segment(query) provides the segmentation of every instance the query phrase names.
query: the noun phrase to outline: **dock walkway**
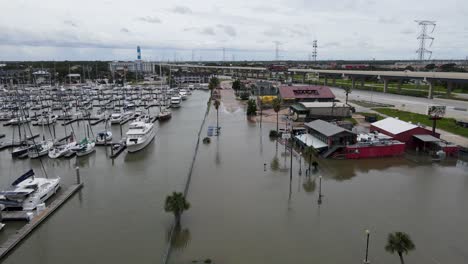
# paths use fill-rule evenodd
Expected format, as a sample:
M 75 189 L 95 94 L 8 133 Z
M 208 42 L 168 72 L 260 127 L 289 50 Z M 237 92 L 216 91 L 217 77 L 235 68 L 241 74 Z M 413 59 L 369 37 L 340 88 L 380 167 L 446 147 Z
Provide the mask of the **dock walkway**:
M 4 258 L 8 253 L 12 250 L 49 216 L 57 209 L 62 205 L 74 194 L 83 187 L 83 183 L 78 184 L 71 186 L 57 197 L 49 206 L 39 213 L 34 215 L 29 223 L 24 226 L 14 234 L 9 237 L 4 243 L 0 245 L 0 259 Z M 5 214 L 5 219 L 7 216 Z

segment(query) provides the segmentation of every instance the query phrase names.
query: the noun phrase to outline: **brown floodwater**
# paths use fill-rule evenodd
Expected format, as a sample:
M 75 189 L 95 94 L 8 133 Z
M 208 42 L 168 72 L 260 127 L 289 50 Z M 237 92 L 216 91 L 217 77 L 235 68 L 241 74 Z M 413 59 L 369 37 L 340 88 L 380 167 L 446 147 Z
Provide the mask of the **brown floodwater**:
M 192 208 L 183 215 L 181 231 L 175 237 L 170 263 L 190 263 L 195 260 L 211 259 L 216 263 L 361 263 L 365 253 L 365 229 L 371 230 L 369 259 L 374 263 L 396 263 L 399 258 L 384 251 L 385 241 L 389 232 L 402 231 L 409 233 L 417 248 L 406 257 L 408 263 L 468 263 L 468 257 L 468 204 L 468 169 L 467 164 L 453 159 L 433 164 L 425 157 L 410 155 L 399 158 L 356 160 L 318 160 L 320 168 L 309 177 L 305 176 L 306 162 L 296 154 L 293 158 L 293 175 L 291 181 L 289 173 L 289 155 L 284 154 L 284 146 L 268 138 L 269 130 L 275 128 L 277 124 L 262 124 L 246 121 L 244 108 L 226 110 L 222 105 L 219 111 L 221 135 L 209 144 L 201 144 L 194 168 L 188 196 Z M 107 158 L 105 148 L 100 148 L 89 157 L 53 160 L 45 158 L 43 162 L 50 176 L 61 175 L 64 187 L 75 182 L 74 167 L 80 165 L 84 188 L 37 229 L 5 259 L 5 263 L 160 263 L 173 217 L 163 211 L 164 197 L 174 190 L 183 190 L 195 146 L 197 133 L 204 115 L 208 93 L 198 90 L 178 109 L 173 110 L 173 119 L 158 126 L 157 139 L 143 151 L 133 155 L 124 153 L 113 161 Z M 39 161 L 12 160 L 7 149 L 0 152 L 1 186 L 6 186 L 24 171 L 32 167 L 40 171 Z M 22 223 L 7 223 L 6 229 L 0 233 L 0 241 L 19 228 Z M 202 134 L 206 135 L 207 126 L 216 124 L 216 113 L 212 107 Z M 318 205 L 319 174 L 322 178 L 322 203 Z M 1 133 L 11 134 L 11 128 L 1 127 Z M 115 126 L 112 131 L 118 137 L 119 129 Z M 299 162 L 302 172 L 299 176 Z

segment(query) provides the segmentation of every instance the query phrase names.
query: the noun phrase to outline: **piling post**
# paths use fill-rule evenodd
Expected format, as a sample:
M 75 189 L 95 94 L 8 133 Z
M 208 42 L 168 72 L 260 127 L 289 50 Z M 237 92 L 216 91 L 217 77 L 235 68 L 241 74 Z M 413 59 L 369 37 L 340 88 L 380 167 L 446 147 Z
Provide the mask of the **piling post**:
M 75 168 L 76 174 L 76 176 L 77 184 L 81 184 L 80 171 L 80 170 L 78 166 Z

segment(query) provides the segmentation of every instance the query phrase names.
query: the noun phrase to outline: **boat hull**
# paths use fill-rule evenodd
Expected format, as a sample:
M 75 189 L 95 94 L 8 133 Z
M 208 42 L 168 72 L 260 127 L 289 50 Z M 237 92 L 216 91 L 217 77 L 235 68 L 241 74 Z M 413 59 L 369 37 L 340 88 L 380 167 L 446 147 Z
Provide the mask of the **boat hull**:
M 144 149 L 146 147 L 153 141 L 156 134 L 156 132 L 154 128 L 153 129 L 151 133 L 151 134 L 144 142 L 136 144 L 128 144 L 127 142 L 127 149 L 129 153 L 134 153 Z

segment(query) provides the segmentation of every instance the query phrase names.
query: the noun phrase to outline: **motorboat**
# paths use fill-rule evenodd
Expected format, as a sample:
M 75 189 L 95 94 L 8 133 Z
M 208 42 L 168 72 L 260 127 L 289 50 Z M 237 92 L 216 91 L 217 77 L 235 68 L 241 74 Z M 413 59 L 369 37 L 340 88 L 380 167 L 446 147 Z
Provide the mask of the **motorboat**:
M 158 120 L 163 121 L 169 120 L 172 116 L 172 115 L 171 111 L 165 108 L 162 108 L 160 112 L 158 114 Z
M 76 145 L 76 142 L 70 142 L 70 143 L 59 145 L 53 147 L 49 150 L 48 154 L 49 158 L 55 159 L 58 158 L 62 157 L 73 151 L 73 149 Z
M 28 150 L 28 157 L 34 159 L 34 158 L 38 158 L 42 156 L 47 155 L 49 151 L 53 146 L 53 142 L 51 141 L 43 141 L 43 142 L 31 146 Z
M 58 191 L 60 187 L 60 177 L 52 179 L 36 177 L 34 177 L 34 171 L 31 169 L 13 182 L 8 190 L 0 192 L 0 204 L 4 205 L 7 210 L 25 210 L 30 211 L 35 209 L 38 205 L 43 203 Z
M 156 132 L 153 124 L 140 121 L 138 121 L 130 124 L 128 132 L 125 134 L 127 135 L 126 144 L 128 152 L 136 152 L 143 149 L 154 139 Z
M 7 122 L 5 123 L 8 125 L 17 125 L 29 122 L 30 120 L 30 118 L 20 117 L 16 118 L 13 118 Z
M 95 143 L 94 141 L 90 141 L 86 138 L 85 137 L 82 141 L 73 148 L 73 151 L 75 151 L 77 156 L 79 157 L 88 155 L 95 151 Z
M 179 108 L 181 103 L 182 98 L 180 97 L 182 96 L 172 96 L 170 101 L 172 109 L 173 108 Z
M 27 153 L 30 147 L 28 144 L 25 144 L 18 147 L 14 148 L 11 154 L 13 158 L 15 158 L 23 155 Z
M 188 96 L 186 91 L 184 90 L 180 90 L 179 92 L 179 96 L 180 96 L 182 100 L 186 100 Z
M 57 119 L 58 119 L 58 115 L 50 115 L 46 116 L 41 116 L 39 119 L 32 124 L 36 125 L 50 125 L 56 123 Z
M 98 133 L 96 138 L 96 142 L 100 143 L 111 142 L 112 138 L 112 132 L 110 131 L 102 131 Z

